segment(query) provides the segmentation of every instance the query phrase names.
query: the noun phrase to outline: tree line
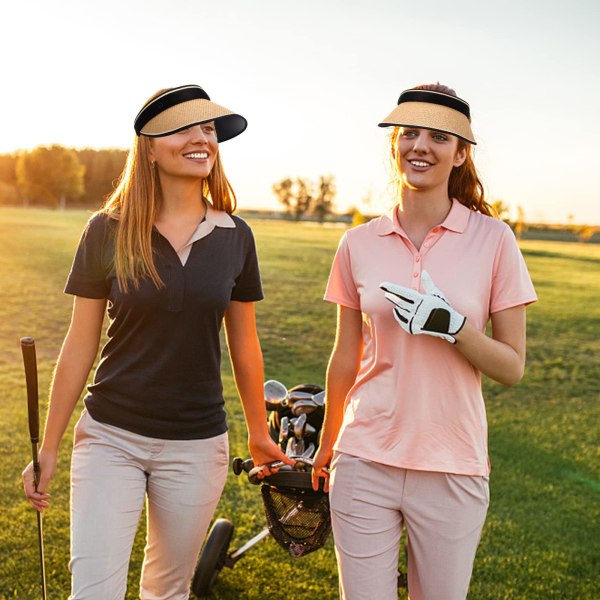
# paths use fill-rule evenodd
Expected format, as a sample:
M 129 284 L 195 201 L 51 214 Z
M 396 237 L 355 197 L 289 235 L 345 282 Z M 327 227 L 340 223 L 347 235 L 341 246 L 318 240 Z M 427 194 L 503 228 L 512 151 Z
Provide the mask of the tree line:
M 97 209 L 113 190 L 115 183 L 122 171 L 127 157 L 127 151 L 122 149 L 75 149 L 53 145 L 38 147 L 30 151 L 0 154 L 0 205 L 40 206 L 54 208 L 86 207 Z M 272 186 L 273 192 L 288 214 L 297 221 L 310 214 L 322 223 L 333 210 L 336 191 L 334 177 L 322 175 L 316 183 L 304 177 L 284 178 Z
M 329 175 L 320 177 L 316 183 L 306 178 L 298 177 L 294 179 L 286 178 L 272 185 L 273 193 L 289 214 L 296 220 L 302 219 L 304 215 L 311 214 L 315 216 L 319 222 L 323 222 L 328 214 L 333 212 L 334 200 L 336 192 L 334 177 Z
M 114 184 L 124 167 L 128 151 L 121 149 L 72 149 L 57 145 L 38 147 L 30 151 L 0 154 L 0 205 L 42 206 L 54 208 L 83 207 L 98 208 L 114 188 Z

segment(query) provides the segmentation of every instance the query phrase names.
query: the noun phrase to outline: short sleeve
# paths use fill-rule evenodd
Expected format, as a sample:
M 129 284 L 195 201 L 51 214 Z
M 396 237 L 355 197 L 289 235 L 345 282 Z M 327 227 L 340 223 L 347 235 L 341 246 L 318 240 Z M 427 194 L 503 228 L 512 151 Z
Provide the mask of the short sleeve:
M 237 225 L 245 230 L 245 234 L 244 254 L 242 268 L 235 280 L 235 284 L 232 290 L 231 296 L 231 300 L 243 302 L 252 302 L 261 300 L 264 298 L 255 241 L 251 230 L 245 223 L 244 226 Z
M 357 310 L 361 310 L 360 299 L 352 273 L 352 269 L 350 251 L 347 232 L 342 237 L 335 255 L 332 266 L 324 297 L 325 300 Z
M 65 288 L 65 293 L 88 298 L 97 299 L 108 298 L 110 290 L 106 262 L 103 258 L 105 253 L 107 229 L 107 217 L 103 215 L 95 215 L 88 223 L 82 234 Z
M 526 305 L 536 301 L 537 296 L 524 259 L 511 229 L 506 226 L 497 251 L 494 263 L 490 301 L 490 314 L 520 305 Z

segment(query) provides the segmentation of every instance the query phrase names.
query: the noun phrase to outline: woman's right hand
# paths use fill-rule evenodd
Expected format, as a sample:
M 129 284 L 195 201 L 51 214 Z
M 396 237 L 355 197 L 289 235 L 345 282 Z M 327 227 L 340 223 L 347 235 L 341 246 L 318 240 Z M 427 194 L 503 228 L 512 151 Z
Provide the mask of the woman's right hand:
M 313 460 L 312 471 L 312 487 L 316 492 L 319 488 L 319 478 L 325 478 L 323 490 L 327 493 L 329 490 L 329 472 L 322 470 L 329 466 L 333 453 L 331 449 L 327 449 L 322 445 L 317 451 Z
M 41 449 L 38 457 L 40 469 L 40 478 L 36 489 L 34 475 L 33 462 L 29 463 L 22 473 L 22 478 L 25 494 L 31 504 L 38 512 L 42 512 L 50 506 L 47 500 L 52 496 L 45 491 L 56 469 L 57 461 L 57 452 Z

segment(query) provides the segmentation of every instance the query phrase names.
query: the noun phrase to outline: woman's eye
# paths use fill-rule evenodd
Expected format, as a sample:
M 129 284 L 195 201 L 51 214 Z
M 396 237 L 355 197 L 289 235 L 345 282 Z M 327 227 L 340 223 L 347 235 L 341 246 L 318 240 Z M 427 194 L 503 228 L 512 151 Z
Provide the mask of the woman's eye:
M 204 126 L 203 129 L 204 132 L 208 134 L 215 134 L 216 130 L 214 126 Z
M 435 139 L 439 141 L 447 141 L 448 139 L 449 138 L 445 135 L 441 134 L 436 134 L 435 136 L 434 134 L 434 139 Z

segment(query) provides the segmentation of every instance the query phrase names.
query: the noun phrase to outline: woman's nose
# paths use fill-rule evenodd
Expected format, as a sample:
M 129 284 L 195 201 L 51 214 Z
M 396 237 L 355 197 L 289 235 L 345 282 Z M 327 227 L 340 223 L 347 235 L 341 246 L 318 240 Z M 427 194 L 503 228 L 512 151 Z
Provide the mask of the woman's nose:
M 414 139 L 413 147 L 413 151 L 422 152 L 428 152 L 428 137 L 422 133 L 417 136 Z
M 204 131 L 201 125 L 195 125 L 190 128 L 191 141 L 195 143 L 207 143 L 208 139 L 208 135 Z

